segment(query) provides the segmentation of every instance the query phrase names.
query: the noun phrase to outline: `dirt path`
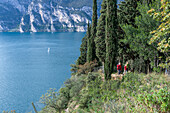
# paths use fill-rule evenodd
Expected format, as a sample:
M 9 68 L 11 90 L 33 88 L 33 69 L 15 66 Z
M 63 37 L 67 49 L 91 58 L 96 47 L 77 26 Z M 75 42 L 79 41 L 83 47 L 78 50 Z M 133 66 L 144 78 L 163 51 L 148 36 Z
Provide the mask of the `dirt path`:
M 118 75 L 117 73 L 115 74 L 111 74 L 111 79 L 114 80 L 119 80 L 117 79 L 121 80 L 124 75 L 122 74 Z M 103 82 L 105 80 L 104 75 L 104 73 L 101 73 L 102 77 Z
M 117 75 L 119 74 L 113 74 L 110 76 L 114 79 L 112 80 L 117 80 L 117 79 L 121 80 L 124 75 L 123 74 Z

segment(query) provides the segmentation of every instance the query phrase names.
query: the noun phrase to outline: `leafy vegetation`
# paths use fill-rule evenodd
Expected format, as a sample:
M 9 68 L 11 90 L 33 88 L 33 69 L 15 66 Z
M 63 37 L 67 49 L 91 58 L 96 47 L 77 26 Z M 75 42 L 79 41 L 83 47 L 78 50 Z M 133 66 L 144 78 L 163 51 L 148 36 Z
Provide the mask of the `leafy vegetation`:
M 59 109 L 63 111 L 67 109 L 70 112 L 97 112 L 95 111 L 102 112 L 168 112 L 170 111 L 170 107 L 169 100 L 170 99 L 168 85 L 169 87 L 169 81 L 165 75 L 158 75 L 155 73 L 149 75 L 133 73 L 129 73 L 121 79 L 107 81 L 103 81 L 102 79 L 102 75 L 99 73 L 89 73 L 84 75 L 78 76 L 74 76 L 70 79 L 65 82 L 65 87 L 61 88 L 59 92 L 59 95 L 55 97 L 54 94 L 56 95 L 57 94 L 52 91 L 54 90 L 50 90 L 51 93 L 47 93 L 46 95 L 42 97 L 43 101 L 44 102 L 45 102 L 47 106 L 42 110 L 44 111 L 48 111 L 53 109 L 53 105 L 52 107 L 51 104 L 61 108 L 56 109 L 56 113 Z
M 167 67 L 167 69 L 170 64 L 169 59 L 170 61 L 169 53 L 170 47 L 169 43 L 170 45 L 170 37 L 169 39 L 170 35 L 169 36 L 170 32 L 170 12 L 169 10 L 170 6 L 170 2 L 166 0 L 161 0 L 161 4 L 160 11 L 156 11 L 156 10 L 152 8 L 152 9 L 147 12 L 152 16 L 153 16 L 153 20 L 154 19 L 161 23 L 157 29 L 152 31 L 151 34 L 153 34 L 152 38 L 150 40 L 150 44 L 152 44 L 156 43 L 158 45 L 156 45 L 158 50 L 163 53 L 166 57 L 166 63 L 165 61 L 162 65 L 161 63 L 160 66 Z
M 153 46 L 155 45 L 149 45 L 149 43 L 151 36 L 150 31 L 151 31 L 157 27 L 160 24 L 151 18 L 147 13 L 147 12 L 149 9 L 148 5 L 147 4 L 143 4 L 139 3 L 137 8 L 140 15 L 138 16 L 136 16 L 134 25 L 121 25 L 124 27 L 122 27 L 124 31 L 126 36 L 125 37 L 122 41 L 123 42 L 126 44 L 129 44 L 130 47 L 128 48 L 132 51 L 135 52 L 135 58 L 133 58 L 134 60 L 134 66 L 133 68 L 139 72 L 143 72 L 148 73 L 152 70 L 150 64 L 155 62 L 156 58 L 154 57 L 159 56 L 157 49 Z M 146 69 L 142 69 L 142 65 L 142 64 L 146 64 L 143 67 L 147 68 Z M 135 69 L 135 67 L 139 67 L 139 69 Z M 153 8 L 155 5 L 156 4 L 152 4 Z M 138 63 L 135 62 L 137 61 Z
M 86 35 L 82 40 L 82 42 L 80 50 L 81 54 L 79 58 L 77 59 L 77 63 L 78 65 L 82 65 L 86 63 L 87 49 L 87 33 Z M 88 27 L 88 29 L 89 29 L 89 28 Z
M 99 66 L 99 62 L 98 64 L 97 60 L 93 60 L 95 61 L 87 62 L 85 64 L 81 65 L 76 65 L 72 64 L 71 67 L 72 67 L 71 72 L 72 70 L 72 75 L 75 75 L 88 74 L 89 72 L 93 72 L 95 69 L 96 68 Z

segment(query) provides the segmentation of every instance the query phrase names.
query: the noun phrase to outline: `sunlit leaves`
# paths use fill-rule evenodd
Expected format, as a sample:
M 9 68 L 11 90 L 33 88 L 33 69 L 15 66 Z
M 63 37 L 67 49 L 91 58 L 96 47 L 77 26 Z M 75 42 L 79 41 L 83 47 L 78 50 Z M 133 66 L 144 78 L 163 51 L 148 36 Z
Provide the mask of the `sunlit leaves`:
M 170 9 L 169 11 L 170 6 L 170 2 L 167 0 L 161 0 L 161 3 L 160 12 L 156 12 L 155 9 L 152 9 L 148 11 L 148 15 L 149 14 L 155 19 L 161 23 L 159 27 L 155 30 L 150 33 L 153 34 L 153 35 L 150 41 L 150 44 L 157 43 L 157 48 L 160 52 L 164 53 L 167 58 L 168 58 L 166 62 L 168 62 L 170 59 L 169 59 L 170 41 L 170 34 L 169 36 L 170 32 Z

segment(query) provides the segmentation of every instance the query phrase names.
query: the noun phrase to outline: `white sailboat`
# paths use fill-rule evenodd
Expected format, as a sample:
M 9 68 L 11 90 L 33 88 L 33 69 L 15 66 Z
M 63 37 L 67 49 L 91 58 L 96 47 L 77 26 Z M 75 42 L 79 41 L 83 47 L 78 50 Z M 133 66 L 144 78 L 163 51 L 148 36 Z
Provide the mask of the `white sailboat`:
M 50 48 L 48 48 L 47 52 L 49 53 L 50 52 Z

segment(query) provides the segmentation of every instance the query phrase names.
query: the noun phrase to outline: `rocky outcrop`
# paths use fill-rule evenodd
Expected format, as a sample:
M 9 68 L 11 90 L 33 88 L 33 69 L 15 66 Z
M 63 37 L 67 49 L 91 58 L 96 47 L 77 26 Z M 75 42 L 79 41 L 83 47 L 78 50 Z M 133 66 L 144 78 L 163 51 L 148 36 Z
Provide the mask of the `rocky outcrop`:
M 19 27 L 19 32 L 52 32 L 69 31 L 73 31 L 82 32 L 86 31 L 88 21 L 91 22 L 92 10 L 92 8 L 87 6 L 83 6 L 82 8 L 76 8 L 70 7 L 72 8 L 67 7 L 63 7 L 51 1 L 52 2 L 45 3 L 47 2 L 42 2 L 42 0 L 38 0 L 30 3 L 30 4 L 28 7 L 28 11 L 21 19 L 21 21 Z
M 48 32 L 52 32 L 71 31 L 82 32 L 86 31 L 88 21 L 91 22 L 92 11 L 92 7 L 90 4 L 93 1 L 89 0 L 82 0 L 85 2 L 80 5 L 78 5 L 74 6 L 75 2 L 81 2 L 81 0 L 52 0 L 1 0 L 0 3 L 0 32 Z M 87 5 L 84 3 L 90 3 Z
M 91 22 L 92 12 L 92 0 L 0 0 L 0 32 L 62 32 L 69 31 L 82 32 L 86 31 L 88 21 Z M 102 1 L 103 0 L 98 0 L 98 15 L 100 10 L 100 5 Z

